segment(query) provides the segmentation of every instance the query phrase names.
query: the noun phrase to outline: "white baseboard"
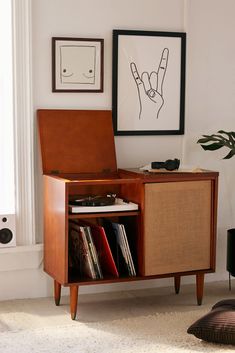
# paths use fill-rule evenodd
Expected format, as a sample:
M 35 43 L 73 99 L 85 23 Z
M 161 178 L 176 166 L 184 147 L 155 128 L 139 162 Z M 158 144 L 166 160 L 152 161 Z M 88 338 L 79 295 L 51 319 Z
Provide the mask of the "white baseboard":
M 0 272 L 0 280 L 1 286 L 0 297 L 0 301 L 6 300 L 30 298 L 49 297 L 53 296 L 53 280 L 48 275 L 43 272 L 42 268 L 37 269 L 32 269 L 4 272 Z M 163 279 L 149 280 L 142 281 L 117 283 L 115 284 L 81 286 L 79 290 L 79 295 L 118 291 L 133 290 L 144 289 L 158 287 L 170 287 L 174 288 L 174 283 L 172 278 L 167 278 Z M 228 275 L 223 276 L 215 274 L 209 274 L 205 276 L 205 282 L 214 282 L 228 279 Z M 186 276 L 182 278 L 182 286 L 186 284 L 195 284 L 195 276 Z M 67 287 L 62 289 L 62 296 L 70 294 Z
M 43 248 L 42 244 L 28 247 L 17 247 L 13 249 L 2 249 L 0 252 L 0 281 L 1 285 L 0 296 L 0 301 L 6 300 L 30 298 L 47 297 L 53 296 L 53 281 L 43 270 L 42 264 Z M 170 286 L 174 287 L 174 282 L 172 278 L 166 278 L 164 279 L 148 280 L 132 282 L 124 282 L 113 284 L 109 284 L 81 286 L 79 290 L 79 294 L 87 294 L 105 292 L 131 290 L 143 289 L 157 287 L 166 287 Z M 207 274 L 205 277 L 205 282 L 213 282 L 228 279 L 228 273 L 222 271 L 211 274 Z M 195 283 L 195 276 L 184 276 L 182 279 L 182 285 L 186 284 Z M 62 288 L 62 295 L 68 295 L 68 288 Z

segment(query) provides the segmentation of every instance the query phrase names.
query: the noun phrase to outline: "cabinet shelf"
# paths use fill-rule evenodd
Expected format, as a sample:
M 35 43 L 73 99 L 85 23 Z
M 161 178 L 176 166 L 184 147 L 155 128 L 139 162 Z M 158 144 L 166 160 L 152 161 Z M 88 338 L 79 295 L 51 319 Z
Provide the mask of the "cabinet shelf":
M 131 277 L 127 276 L 122 276 L 115 278 L 111 276 L 106 276 L 102 279 L 101 279 L 79 278 L 79 277 L 75 275 L 71 275 L 68 283 L 64 283 L 64 286 L 69 286 L 72 284 L 81 286 L 84 285 L 108 284 L 124 282 L 128 282 L 158 279 L 165 278 L 171 278 L 177 275 L 182 276 L 190 276 L 195 274 L 195 271 L 185 271 L 187 272 L 162 274 L 157 275 L 145 276 L 139 275 Z M 199 274 L 210 273 L 211 273 L 215 272 L 211 269 L 204 269 L 196 272 Z
M 93 213 L 69 214 L 68 219 L 76 219 L 93 218 L 104 218 L 115 217 L 132 216 L 136 216 L 140 215 L 140 211 L 123 211 L 121 212 L 111 212 Z
M 82 278 L 78 278 L 75 276 L 71 276 L 69 283 L 65 284 L 65 285 L 69 286 L 72 282 L 72 284 L 85 285 L 104 284 L 115 283 L 126 282 L 140 280 L 146 278 L 144 277 L 139 276 L 127 277 L 120 277 L 116 278 L 109 276 L 111 277 L 107 277 L 107 276 L 102 279 L 98 279 Z

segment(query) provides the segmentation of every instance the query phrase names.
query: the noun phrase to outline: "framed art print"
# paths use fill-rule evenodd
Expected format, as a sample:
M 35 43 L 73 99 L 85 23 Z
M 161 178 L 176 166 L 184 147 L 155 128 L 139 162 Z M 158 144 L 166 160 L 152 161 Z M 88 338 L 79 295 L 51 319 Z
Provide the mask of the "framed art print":
M 52 92 L 103 92 L 103 50 L 104 40 L 102 39 L 71 38 L 53 37 L 52 40 Z
M 186 33 L 175 32 L 135 31 L 133 30 L 113 30 L 113 115 L 114 131 L 115 135 L 171 135 L 184 133 L 184 112 L 185 90 L 185 71 L 186 49 Z

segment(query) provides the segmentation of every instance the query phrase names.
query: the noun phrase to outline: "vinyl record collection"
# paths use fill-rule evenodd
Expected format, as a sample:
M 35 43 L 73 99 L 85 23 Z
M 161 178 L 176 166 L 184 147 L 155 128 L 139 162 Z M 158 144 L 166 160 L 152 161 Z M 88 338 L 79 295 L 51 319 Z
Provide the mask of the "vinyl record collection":
M 82 221 L 70 221 L 69 228 L 69 267 L 82 279 L 90 278 L 95 280 L 104 278 L 125 276 L 129 277 L 136 276 L 136 268 L 131 249 L 126 232 L 125 226 L 120 223 L 116 223 L 106 219 L 102 219 L 102 225 L 94 224 Z

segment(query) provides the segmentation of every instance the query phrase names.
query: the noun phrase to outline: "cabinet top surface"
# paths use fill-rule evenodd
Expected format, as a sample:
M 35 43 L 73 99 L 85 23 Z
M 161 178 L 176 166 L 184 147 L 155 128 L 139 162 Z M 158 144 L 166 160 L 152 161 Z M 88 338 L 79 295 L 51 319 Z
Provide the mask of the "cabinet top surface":
M 127 175 L 130 177 L 136 178 L 140 178 L 143 182 L 159 182 L 169 180 L 194 180 L 217 178 L 219 174 L 219 172 L 202 169 L 196 171 L 184 170 L 167 171 L 162 169 L 157 170 L 154 172 L 150 172 L 133 168 L 131 169 L 120 169 L 119 171 L 123 178 Z
M 102 173 L 111 173 L 117 170 L 111 111 L 105 110 L 64 110 L 42 109 L 37 111 L 38 124 L 41 150 L 43 174 L 45 174 Z

